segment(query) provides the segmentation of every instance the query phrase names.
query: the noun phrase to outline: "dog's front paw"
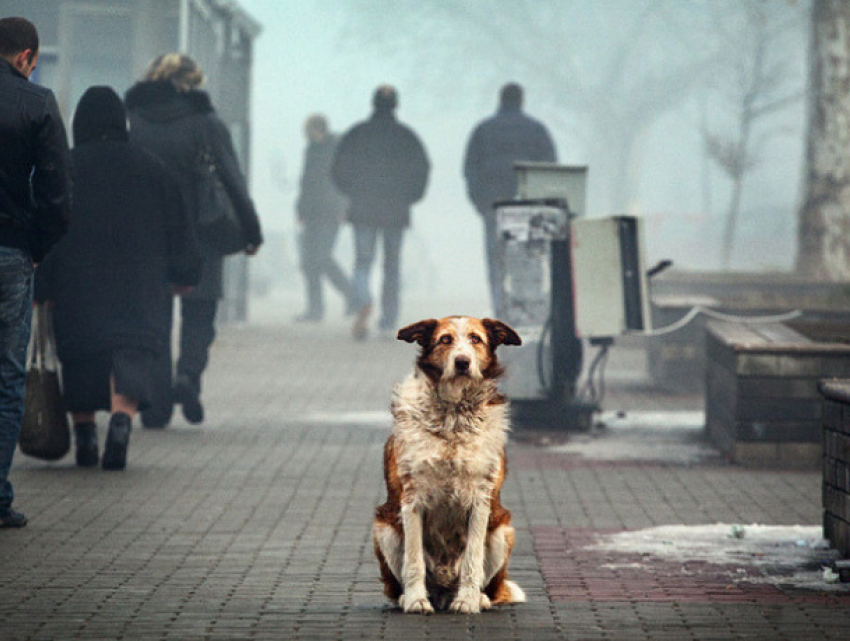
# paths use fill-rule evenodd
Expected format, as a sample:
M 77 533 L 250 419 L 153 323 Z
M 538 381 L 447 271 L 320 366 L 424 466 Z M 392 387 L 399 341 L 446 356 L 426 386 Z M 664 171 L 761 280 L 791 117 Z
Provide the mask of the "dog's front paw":
M 490 599 L 483 592 L 477 591 L 465 591 L 461 590 L 450 606 L 450 611 L 455 613 L 466 614 L 476 614 L 491 607 Z
M 405 613 L 411 613 L 430 614 L 434 612 L 434 609 L 427 597 L 424 593 L 420 593 L 414 592 L 402 594 L 399 598 L 398 603 Z

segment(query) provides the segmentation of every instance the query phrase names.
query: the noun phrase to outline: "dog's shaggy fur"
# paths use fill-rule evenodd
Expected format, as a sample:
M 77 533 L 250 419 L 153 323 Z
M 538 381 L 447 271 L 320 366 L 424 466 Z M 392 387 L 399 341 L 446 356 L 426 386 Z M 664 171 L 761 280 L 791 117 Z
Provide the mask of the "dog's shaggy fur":
M 514 582 L 508 580 L 507 565 L 515 541 L 510 512 L 500 504 L 500 490 L 506 474 L 505 448 L 509 419 L 508 407 L 496 384 L 501 372 L 495 352 L 498 345 L 521 345 L 517 332 L 498 320 L 463 317 L 423 320 L 398 331 L 398 339 L 422 346 L 414 372 L 395 389 L 392 404 L 394 427 L 385 447 L 384 462 L 387 501 L 376 509 L 373 527 L 374 546 L 386 594 L 406 612 L 431 613 L 435 609 L 474 614 L 495 604 L 525 601 L 525 594 Z

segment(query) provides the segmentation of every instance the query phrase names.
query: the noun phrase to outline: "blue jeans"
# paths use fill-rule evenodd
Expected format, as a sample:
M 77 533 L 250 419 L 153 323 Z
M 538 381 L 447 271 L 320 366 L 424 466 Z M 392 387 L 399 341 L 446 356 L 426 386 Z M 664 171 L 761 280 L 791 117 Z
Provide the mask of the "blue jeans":
M 23 250 L 0 246 L 0 515 L 10 509 L 13 499 L 13 489 L 8 477 L 20 433 L 24 410 L 27 348 L 31 329 L 34 268 L 31 257 Z
M 404 229 L 400 227 L 385 228 L 357 223 L 353 225 L 355 245 L 355 263 L 352 287 L 353 309 L 358 310 L 373 301 L 370 291 L 370 278 L 376 252 L 377 241 L 379 234 L 383 237 L 383 276 L 381 306 L 382 315 L 379 321 L 379 327 L 384 330 L 395 329 L 399 313 L 400 267 L 400 255 Z

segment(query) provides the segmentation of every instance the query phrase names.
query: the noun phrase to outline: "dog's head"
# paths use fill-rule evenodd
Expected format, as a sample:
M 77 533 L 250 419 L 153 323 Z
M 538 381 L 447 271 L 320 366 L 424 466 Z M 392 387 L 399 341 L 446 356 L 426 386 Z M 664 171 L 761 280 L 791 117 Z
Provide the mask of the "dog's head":
M 421 371 L 435 383 L 456 383 L 462 386 L 497 377 L 502 373 L 496 355 L 496 348 L 500 345 L 521 345 L 521 339 L 516 331 L 503 322 L 487 318 L 481 319 L 463 316 L 451 316 L 440 320 L 430 319 L 420 321 L 399 330 L 397 338 L 410 343 L 416 342 L 422 347 L 417 363 Z

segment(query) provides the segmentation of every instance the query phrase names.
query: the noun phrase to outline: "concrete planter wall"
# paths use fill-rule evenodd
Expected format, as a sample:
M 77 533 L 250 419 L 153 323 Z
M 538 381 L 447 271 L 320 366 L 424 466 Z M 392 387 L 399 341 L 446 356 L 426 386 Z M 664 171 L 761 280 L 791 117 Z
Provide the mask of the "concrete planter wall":
M 820 386 L 823 397 L 823 485 L 824 535 L 837 550 L 846 558 L 850 558 L 850 380 L 824 381 Z
M 821 465 L 821 429 L 822 407 L 818 384 L 821 379 L 850 377 L 850 345 L 814 339 L 784 324 L 756 325 L 747 326 L 729 323 L 709 322 L 706 327 L 706 429 L 710 440 L 734 462 L 749 465 L 814 468 Z
M 657 328 L 669 325 L 680 319 L 695 306 L 702 306 L 728 314 L 746 316 L 770 315 L 796 310 L 803 310 L 807 320 L 830 322 L 847 322 L 850 305 L 850 288 L 840 283 L 813 282 L 789 273 L 690 272 L 671 270 L 651 279 L 653 325 Z M 672 391 L 704 392 L 706 362 L 705 341 L 705 317 L 699 316 L 682 330 L 649 339 L 647 343 L 647 355 L 650 373 L 656 385 Z

